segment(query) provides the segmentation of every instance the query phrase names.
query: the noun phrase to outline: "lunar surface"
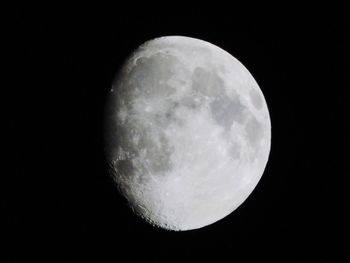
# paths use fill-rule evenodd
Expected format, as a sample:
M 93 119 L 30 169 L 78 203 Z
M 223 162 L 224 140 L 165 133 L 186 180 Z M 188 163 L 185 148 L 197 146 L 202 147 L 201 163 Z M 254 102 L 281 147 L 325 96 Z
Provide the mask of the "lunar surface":
M 106 116 L 106 151 L 111 173 L 119 189 L 135 213 L 153 225 L 170 230 L 182 231 L 200 228 L 213 223 L 230 214 L 249 196 L 262 176 L 269 157 L 271 134 L 271 127 L 268 109 L 262 92 L 251 74 L 238 60 L 222 49 L 205 41 L 188 37 L 170 36 L 150 40 L 139 47 L 126 61 L 118 73 L 108 97 Z

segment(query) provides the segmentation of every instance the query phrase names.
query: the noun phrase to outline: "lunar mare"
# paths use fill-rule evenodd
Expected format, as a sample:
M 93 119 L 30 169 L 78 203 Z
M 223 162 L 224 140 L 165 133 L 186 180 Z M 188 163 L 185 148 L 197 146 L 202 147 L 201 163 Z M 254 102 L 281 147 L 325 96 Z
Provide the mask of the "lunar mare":
M 271 127 L 268 109 L 263 95 L 257 83 L 248 71 L 238 60 L 217 46 L 198 39 L 176 36 L 168 36 L 155 39 L 144 43 L 128 58 L 118 74 L 109 94 L 106 117 L 106 151 L 111 173 L 118 186 L 121 193 L 125 196 L 134 212 L 152 224 L 170 230 L 187 230 L 199 228 L 214 223 L 231 213 L 249 196 L 262 176 L 269 156 L 271 136 Z

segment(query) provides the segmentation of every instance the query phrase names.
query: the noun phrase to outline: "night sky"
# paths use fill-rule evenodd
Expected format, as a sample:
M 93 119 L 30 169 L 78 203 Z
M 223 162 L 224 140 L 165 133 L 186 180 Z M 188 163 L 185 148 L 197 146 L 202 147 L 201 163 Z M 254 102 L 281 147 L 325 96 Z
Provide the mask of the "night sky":
M 11 83 L 6 89 L 10 91 L 8 111 L 14 114 L 9 123 L 12 146 L 8 153 L 14 160 L 9 171 L 3 175 L 10 182 L 5 187 L 2 209 L 9 235 L 5 235 L 9 262 L 28 262 L 33 259 L 64 262 L 172 262 L 224 262 L 236 262 L 243 258 L 276 259 L 282 262 L 305 262 L 307 258 L 317 262 L 336 262 L 350 256 L 349 243 L 349 149 L 350 145 L 349 112 L 350 101 L 349 92 L 349 48 L 350 24 L 339 15 L 336 20 L 324 15 L 319 18 L 294 16 L 289 19 L 282 16 L 268 22 L 259 20 L 239 21 L 232 15 L 175 15 L 130 16 L 126 11 L 96 10 L 92 8 L 88 12 L 48 11 L 31 14 L 23 8 L 12 13 L 10 45 L 11 65 Z M 272 129 L 272 142 L 269 160 L 261 181 L 243 205 L 221 221 L 201 229 L 183 232 L 171 232 L 152 227 L 132 213 L 108 174 L 104 156 L 103 131 L 104 104 L 116 72 L 128 55 L 146 40 L 167 35 L 182 35 L 206 40 L 226 50 L 243 63 L 255 78 L 264 94 L 270 113 Z

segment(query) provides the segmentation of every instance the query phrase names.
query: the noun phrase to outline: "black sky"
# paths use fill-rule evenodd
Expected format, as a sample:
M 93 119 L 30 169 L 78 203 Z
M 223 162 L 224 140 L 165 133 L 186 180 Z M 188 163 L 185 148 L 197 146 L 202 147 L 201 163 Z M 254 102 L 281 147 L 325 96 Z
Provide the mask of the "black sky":
M 121 10 L 117 12 L 91 12 L 87 14 L 43 11 L 36 15 L 31 15 L 23 10 L 13 13 L 12 47 L 10 53 L 14 65 L 8 66 L 14 71 L 9 88 L 11 92 L 9 112 L 14 113 L 9 126 L 15 142 L 9 155 L 15 158 L 8 176 L 10 184 L 4 191 L 3 208 L 8 230 L 9 262 L 16 262 L 23 258 L 55 260 L 62 262 L 132 262 L 138 260 L 145 262 L 166 262 L 176 259 L 181 262 L 188 260 L 221 262 L 225 259 L 234 262 L 243 257 L 255 257 L 261 260 L 276 258 L 284 262 L 302 262 L 307 258 L 320 262 L 330 262 L 336 258 L 349 257 L 349 163 L 350 132 L 349 125 L 349 24 L 343 19 L 335 19 L 325 16 L 317 20 L 311 17 L 302 21 L 297 17 L 263 22 L 259 20 L 237 21 L 230 15 L 207 16 L 203 15 L 136 16 L 132 18 Z M 154 228 L 135 216 L 119 195 L 107 173 L 103 152 L 103 114 L 105 98 L 115 74 L 124 59 L 138 46 L 146 40 L 165 35 L 182 35 L 203 39 L 221 47 L 241 61 L 254 76 L 265 96 L 270 112 L 272 127 L 272 146 L 269 161 L 261 181 L 246 202 L 233 213 L 217 223 L 199 230 L 177 233 Z

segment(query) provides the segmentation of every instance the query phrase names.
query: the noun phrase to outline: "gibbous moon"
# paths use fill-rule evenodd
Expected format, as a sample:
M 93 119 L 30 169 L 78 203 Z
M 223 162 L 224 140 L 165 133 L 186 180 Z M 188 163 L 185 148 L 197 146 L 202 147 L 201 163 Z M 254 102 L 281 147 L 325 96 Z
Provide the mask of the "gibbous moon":
M 106 116 L 106 153 L 111 173 L 120 191 L 135 213 L 153 225 L 170 230 L 182 231 L 200 228 L 216 222 L 234 211 L 251 193 L 261 178 L 268 160 L 271 138 L 271 125 L 268 109 L 262 91 L 248 70 L 234 57 L 222 49 L 208 42 L 193 38 L 177 36 L 170 36 L 150 40 L 139 47 L 126 61 L 118 73 L 108 97 Z

